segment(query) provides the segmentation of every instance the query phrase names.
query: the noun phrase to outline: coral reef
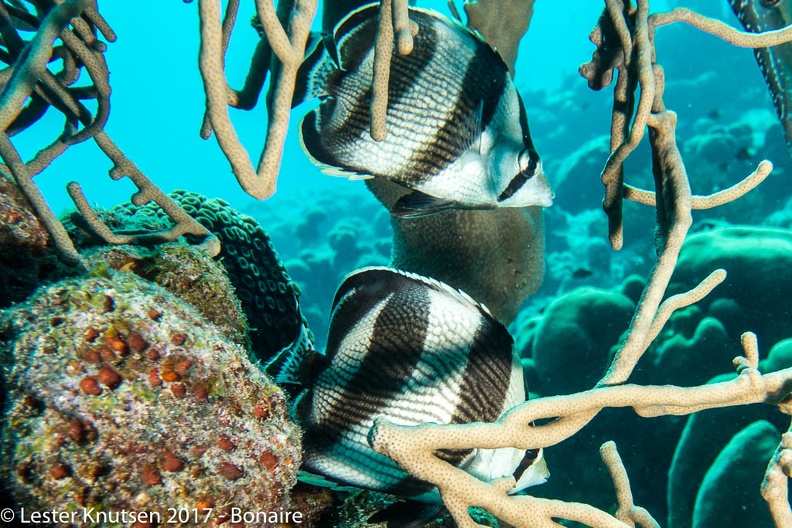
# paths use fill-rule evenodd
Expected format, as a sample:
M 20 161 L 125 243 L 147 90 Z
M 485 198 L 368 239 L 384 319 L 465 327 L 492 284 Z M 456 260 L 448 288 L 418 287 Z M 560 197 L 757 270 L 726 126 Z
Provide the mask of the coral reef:
M 749 528 L 771 525 L 772 519 L 760 496 L 750 491 L 761 486 L 767 463 L 771 459 L 780 439 L 780 433 L 773 425 L 765 421 L 758 421 L 748 426 L 733 437 L 720 453 L 705 476 L 696 499 L 693 515 L 692 525 L 698 528 L 714 528 L 723 526 L 725 519 L 733 528 Z
M 437 484 L 446 505 L 460 526 L 474 526 L 467 509 L 475 504 L 497 512 L 499 519 L 528 526 L 551 526 L 561 518 L 596 527 L 632 525 L 659 526 L 647 510 L 636 505 L 624 464 L 611 442 L 604 443 L 599 452 L 615 488 L 618 508 L 613 515 L 579 502 L 561 502 L 532 496 L 509 498 L 503 494 L 510 484 L 489 485 L 471 478 L 441 462 L 435 450 L 511 446 L 552 446 L 573 436 L 608 408 L 632 407 L 639 416 L 687 415 L 710 408 L 765 402 L 788 414 L 786 385 L 791 369 L 760 375 L 758 346 L 755 334 L 741 334 L 742 354 L 733 360 L 739 375 L 730 381 L 690 387 L 626 384 L 631 377 L 637 381 L 641 369 L 637 364 L 674 313 L 706 297 L 727 276 L 723 270 L 711 271 L 690 289 L 662 301 L 692 221 L 692 209 L 708 209 L 731 202 L 750 191 L 769 174 L 772 165 L 763 161 L 751 175 L 732 187 L 703 196 L 693 196 L 675 137 L 676 115 L 666 109 L 663 98 L 665 79 L 662 68 L 655 63 L 654 28 L 681 20 L 741 46 L 768 46 L 784 41 L 780 35 L 745 35 L 684 9 L 650 16 L 648 1 L 624 2 L 609 0 L 591 40 L 598 46 L 591 61 L 580 68 L 593 89 L 600 89 L 618 75 L 614 93 L 610 154 L 601 178 L 606 187 L 604 207 L 609 219 L 609 239 L 616 250 L 623 246 L 624 198 L 657 208 L 655 239 L 657 260 L 639 300 L 623 341 L 615 348 L 609 368 L 592 389 L 565 396 L 534 399 L 514 408 L 494 424 L 478 424 L 459 427 L 429 424 L 407 428 L 384 419 L 375 422 L 369 437 L 374 449 L 394 459 L 412 475 Z M 788 456 L 791 443 L 786 435 L 775 445 L 761 490 L 776 526 L 786 526 L 792 516 L 787 499 Z M 655 192 L 624 183 L 624 162 L 639 144 L 648 125 Z M 637 85 L 641 96 L 632 96 Z
M 215 256 L 219 250 L 218 240 L 186 214 L 171 200 L 125 155 L 104 130 L 110 107 L 109 71 L 103 55 L 107 44 L 99 39 L 99 34 L 111 43 L 117 37 L 100 13 L 95 0 L 67 0 L 58 4 L 29 0 L 28 5 L 18 2 L 2 11 L 4 32 L 2 61 L 9 65 L 4 71 L 0 101 L 0 156 L 4 160 L 3 170 L 13 176 L 19 190 L 26 198 L 51 237 L 51 241 L 63 262 L 74 267 L 82 264 L 80 256 L 62 224 L 56 217 L 32 178 L 39 173 L 72 145 L 91 138 L 114 165 L 110 172 L 114 179 L 129 178 L 139 190 L 131 198 L 136 205 L 143 205 L 151 201 L 157 203 L 175 223 L 170 229 L 145 235 L 145 240 L 162 242 L 174 240 L 188 233 L 199 238 L 201 248 Z M 31 161 L 25 162 L 9 137 L 35 124 L 51 106 L 65 115 L 63 131 L 51 144 L 41 149 Z M 86 223 L 98 237 L 112 244 L 141 242 L 134 237 L 120 237 L 104 225 L 91 207 L 79 184 L 71 181 L 66 188 Z M 23 39 L 19 32 L 28 33 L 31 27 L 37 29 L 28 42 Z M 96 107 L 93 111 L 81 102 L 85 99 L 94 99 Z M 72 87 L 81 77 L 90 79 L 87 86 Z M 49 70 L 50 64 L 54 68 L 60 67 L 56 74 Z
M 766 48 L 788 42 L 792 29 L 748 35 L 684 9 L 650 15 L 649 0 L 606 0 L 606 10 L 591 37 L 598 49 L 581 71 L 597 90 L 616 79 L 612 109 L 591 96 L 574 100 L 565 93 L 525 98 L 535 135 L 544 139 L 548 173 L 559 173 L 560 207 L 547 215 L 547 231 L 561 235 L 548 243 L 549 278 L 536 303 L 518 316 L 514 325 L 527 374 L 540 397 L 513 409 L 499 423 L 408 428 L 381 421 L 369 432 L 372 445 L 416 476 L 440 487 L 452 520 L 470 526 L 470 506 L 478 504 L 513 525 L 548 526 L 572 520 L 600 528 L 659 525 L 642 505 L 674 527 L 724 525 L 724 514 L 735 526 L 792 525 L 788 496 L 792 434 L 787 432 L 792 371 L 788 305 L 790 203 L 786 178 L 776 178 L 735 203 L 770 172 L 757 153 L 766 151 L 779 170 L 792 170 L 781 127 L 756 109 L 757 90 L 706 72 L 709 61 L 729 61 L 729 53 L 691 54 L 703 37 L 680 37 L 672 23 L 683 22 L 745 48 Z M 0 190 L 0 264 L 26 273 L 4 286 L 3 303 L 22 301 L 40 283 L 52 279 L 46 237 L 66 262 L 90 268 L 90 274 L 44 287 L 28 301 L 2 314 L 5 415 L 2 431 L 4 482 L 19 503 L 40 507 L 94 505 L 104 508 L 214 507 L 222 515 L 224 506 L 293 507 L 319 516 L 331 494 L 291 488 L 299 459 L 297 429 L 286 417 L 282 393 L 246 360 L 244 322 L 232 290 L 238 292 L 254 330 L 254 349 L 264 358 L 303 336 L 296 290 L 277 259 L 265 261 L 276 273 L 275 287 L 253 278 L 270 243 L 253 223 L 225 213 L 226 203 L 211 203 L 201 226 L 156 188 L 104 133 L 110 93 L 103 50 L 115 37 L 92 0 L 5 2 L 2 60 L 8 64 L 0 97 L 0 154 L 17 186 Z M 255 197 L 271 195 L 280 163 L 296 66 L 302 58 L 316 2 L 257 2 L 262 37 L 252 55 L 251 74 L 240 91 L 228 87 L 223 63 L 239 2 L 229 2 L 221 27 L 219 0 L 201 0 L 201 66 L 208 102 L 203 136 L 215 133 L 242 186 Z M 534 212 L 495 214 L 464 212 L 414 223 L 394 223 L 393 263 L 462 286 L 508 322 L 542 278 L 543 229 Z M 209 224 L 223 236 L 233 289 L 214 265 L 180 243 L 149 249 L 124 247 L 77 252 L 31 179 L 72 144 L 91 138 L 114 163 L 113 178 L 129 177 L 141 189 L 131 199 L 136 208 L 154 199 L 176 223 L 174 227 L 144 207 L 153 221 L 140 231 L 111 232 L 112 215 L 96 215 L 77 184 L 68 186 L 86 228 L 106 243 L 156 243 L 186 235 L 213 255 L 219 249 Z M 357 265 L 384 263 L 390 251 L 386 215 L 366 211 L 350 221 L 354 198 L 334 208 L 330 198 L 283 231 L 295 249 L 287 263 L 295 278 L 318 296 L 307 308 L 309 321 L 321 330 L 336 283 Z M 508 446 L 546 447 L 554 478 L 534 496 L 507 497 L 508 482 L 485 485 L 446 466 L 433 455 L 436 450 Z M 371 111 L 372 137 L 386 134 L 387 61 L 393 51 L 408 53 L 412 36 L 406 0 L 383 1 Z M 510 56 L 530 20 L 531 2 L 465 1 L 468 22 Z M 228 118 L 227 105 L 251 109 L 270 72 L 266 146 L 256 173 Z M 50 105 L 67 117 L 62 135 L 26 164 L 9 138 L 34 123 Z M 590 160 L 604 159 L 606 227 L 589 213 L 600 166 Z M 649 237 L 619 255 L 609 255 L 593 236 L 606 235 L 617 249 L 628 236 L 651 233 L 655 214 L 655 247 Z M 691 58 L 662 70 L 654 46 Z M 722 217 L 785 229 L 723 227 Z M 616 439 L 625 461 L 607 441 L 596 461 L 591 442 Z M 551 304 L 546 300 L 582 284 L 596 284 L 600 289 L 574 290 Z M 360 2 L 335 2 L 328 19 Z M 361 524 L 361 510 L 331 518 Z M 611 117 L 610 143 L 596 125 Z M 694 218 L 701 232 L 682 243 Z M 185 206 L 203 215 L 205 199 Z M 733 187 L 727 186 L 758 166 L 753 174 Z M 654 164 L 632 164 L 637 157 L 652 158 Z M 504 7 L 517 14 L 502 24 Z M 679 119 L 666 105 L 687 110 Z M 656 417 L 649 427 L 636 415 Z M 650 272 L 648 282 L 628 276 Z M 737 373 L 726 373 L 732 355 Z M 651 271 L 647 254 L 659 256 Z
M 388 265 L 392 248 L 389 214 L 363 189 L 349 190 L 328 190 L 311 203 L 298 199 L 281 205 L 277 210 L 267 204 L 252 204 L 244 211 L 264 225 L 268 225 L 273 242 L 282 256 L 290 277 L 300 286 L 300 310 L 315 337 L 316 348 L 323 348 L 327 336 L 331 307 L 336 288 L 350 272 L 361 267 Z
M 531 385 L 531 391 L 547 396 L 577 392 L 592 386 L 604 373 L 609 363 L 608 351 L 615 345 L 626 328 L 635 309 L 635 303 L 621 293 L 599 289 L 583 287 L 562 296 L 549 305 L 540 321 L 532 330 L 533 336 L 531 349 L 522 353 L 522 357 L 530 357 L 536 365 L 536 383 Z
M 303 323 L 299 303 L 300 290 L 290 277 L 268 235 L 256 220 L 238 212 L 223 200 L 207 198 L 197 193 L 186 191 L 176 191 L 169 196 L 189 215 L 217 237 L 221 244 L 219 257 L 247 318 L 252 351 L 257 358 L 266 361 L 283 349 L 309 337 Z M 124 204 L 102 213 L 104 221 L 119 233 L 144 233 L 163 229 L 169 221 L 162 210 L 152 204 L 142 207 Z M 159 268 L 156 282 L 162 285 L 165 280 L 177 281 L 167 276 L 171 271 L 180 273 L 178 260 L 161 261 L 145 265 Z M 207 304 L 201 299 L 206 293 L 199 290 L 189 294 L 199 301 L 195 305 Z M 224 315 L 232 315 L 240 310 L 231 307 Z M 206 311 L 211 312 L 221 307 L 206 305 Z M 91 243 L 73 234 L 72 236 L 83 244 Z M 146 272 L 143 276 L 154 279 L 152 273 Z M 214 317 L 224 317 L 216 313 Z M 199 277 L 199 272 L 192 281 Z
M 169 508 L 212 509 L 211 518 L 219 523 L 232 507 L 253 510 L 288 507 L 288 492 L 294 484 L 300 460 L 299 430 L 287 417 L 286 402 L 280 390 L 249 362 L 244 349 L 226 340 L 209 321 L 165 290 L 128 272 L 111 272 L 106 275 L 70 279 L 42 289 L 28 301 L 4 313 L 2 326 L 5 400 L 7 409 L 2 426 L 2 466 L 6 485 L 19 505 L 40 510 L 92 507 L 102 511 L 134 510 L 160 512 L 165 519 Z
M 788 230 L 747 226 L 732 226 L 694 234 L 687 239 L 680 255 L 680 263 L 669 286 L 669 293 L 679 293 L 702 278 L 715 264 L 727 270 L 728 277 L 715 296 L 704 300 L 699 306 L 703 310 L 723 310 L 723 300 L 729 300 L 734 314 L 724 319 L 728 336 L 734 337 L 749 329 L 757 334 L 763 347 L 769 349 L 779 341 L 792 336 L 792 330 L 789 323 L 792 319 L 792 310 L 785 301 L 792 293 L 792 233 Z M 720 305 L 713 305 L 716 300 L 721 300 Z

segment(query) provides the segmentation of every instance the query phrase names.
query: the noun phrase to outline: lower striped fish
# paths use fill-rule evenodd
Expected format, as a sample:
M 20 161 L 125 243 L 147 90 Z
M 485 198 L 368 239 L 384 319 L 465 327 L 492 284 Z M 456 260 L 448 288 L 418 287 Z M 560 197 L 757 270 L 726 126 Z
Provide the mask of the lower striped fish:
M 755 57 L 771 93 L 774 105 L 785 132 L 787 143 L 792 144 L 792 83 L 792 43 L 787 43 L 776 46 L 754 49 Z M 783 28 L 792 23 L 792 3 L 788 0 L 729 0 L 732 9 L 746 30 L 750 32 L 761 32 Z
M 367 268 L 349 275 L 336 293 L 326 354 L 326 364 L 315 374 L 309 398 L 301 404 L 304 435 L 304 469 L 333 482 L 427 500 L 439 498 L 432 487 L 407 475 L 398 465 L 371 449 L 366 438 L 375 418 L 380 415 L 397 424 L 414 425 L 426 423 L 453 424 L 496 421 L 505 411 L 526 399 L 521 363 L 513 350 L 513 341 L 505 327 L 493 318 L 487 309 L 466 295 L 439 281 L 387 268 Z M 493 449 L 442 451 L 439 456 L 485 481 L 514 475 L 517 482 L 513 492 L 544 481 L 548 475 L 541 450 Z

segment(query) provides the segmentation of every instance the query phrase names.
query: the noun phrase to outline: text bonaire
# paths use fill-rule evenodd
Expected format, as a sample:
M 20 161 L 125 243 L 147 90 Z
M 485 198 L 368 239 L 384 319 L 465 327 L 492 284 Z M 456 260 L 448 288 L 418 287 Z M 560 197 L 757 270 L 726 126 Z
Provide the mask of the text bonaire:
M 105 524 L 129 524 L 142 523 L 163 526 L 170 524 L 182 524 L 188 522 L 202 524 L 208 522 L 219 513 L 211 509 L 168 508 L 166 513 L 155 511 L 134 511 L 130 510 L 100 511 L 94 508 L 84 508 L 77 510 L 27 510 L 22 507 L 17 517 L 10 508 L 3 512 L 11 514 L 19 524 L 39 525 L 46 524 L 100 525 Z M 278 510 L 244 510 L 233 506 L 229 511 L 223 512 L 231 523 L 240 523 L 262 525 L 273 524 L 302 523 L 304 514 L 298 511 Z M 13 518 L 4 518 L 5 522 Z

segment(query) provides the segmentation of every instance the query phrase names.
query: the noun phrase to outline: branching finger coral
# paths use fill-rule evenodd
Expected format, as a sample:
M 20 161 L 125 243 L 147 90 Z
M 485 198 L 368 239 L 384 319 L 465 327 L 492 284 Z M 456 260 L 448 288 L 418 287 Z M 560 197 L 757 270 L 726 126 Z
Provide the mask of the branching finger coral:
M 177 223 L 168 230 L 149 234 L 144 239 L 123 239 L 127 242 L 169 241 L 187 233 L 195 235 L 204 240 L 202 244 L 210 254 L 216 255 L 219 250 L 218 240 L 188 216 L 128 159 L 103 130 L 109 111 L 109 73 L 103 55 L 106 45 L 96 37 L 97 30 L 108 41 L 115 41 L 115 34 L 99 13 L 95 0 L 67 0 L 54 6 L 48 2 L 30 1 L 37 11 L 46 15 L 41 19 L 18 6 L 4 6 L 0 11 L 0 27 L 10 66 L 3 71 L 0 77 L 3 86 L 0 102 L 0 153 L 9 171 L 51 236 L 63 261 L 74 266 L 81 260 L 72 242 L 33 181 L 33 177 L 42 171 L 71 145 L 92 138 L 114 164 L 111 175 L 115 180 L 128 176 L 140 190 L 133 197 L 133 202 L 139 205 L 154 201 Z M 12 135 L 34 124 L 50 105 L 65 114 L 66 122 L 61 137 L 40 152 L 28 163 L 24 162 L 10 139 Z M 109 243 L 119 243 L 119 238 L 100 222 L 77 184 L 72 181 L 69 191 L 85 221 L 95 232 Z M 31 41 L 25 42 L 16 30 L 15 19 L 38 28 Z M 81 68 L 85 69 L 93 84 L 86 87 L 72 87 L 80 75 Z M 88 98 L 96 99 L 97 109 L 94 116 L 80 100 Z M 59 58 L 63 68 L 54 74 L 47 68 L 53 58 Z M 82 130 L 77 131 L 78 123 L 83 125 Z
M 271 97 L 265 145 L 256 170 L 253 166 L 246 150 L 241 144 L 228 114 L 227 105 L 241 106 L 227 82 L 224 71 L 224 58 L 233 18 L 227 15 L 228 23 L 220 24 L 220 0 L 199 0 L 199 9 L 201 20 L 201 46 L 199 62 L 207 99 L 207 114 L 218 143 L 231 164 L 233 171 L 242 189 L 255 198 L 264 199 L 274 194 L 283 151 L 283 146 L 288 128 L 289 118 L 297 71 L 302 62 L 318 0 L 298 0 L 292 3 L 285 2 L 293 7 L 286 12 L 288 32 L 284 28 L 272 0 L 257 0 L 256 5 L 259 21 L 272 52 L 279 61 L 271 65 Z M 251 71 L 261 71 L 266 54 L 262 43 L 255 52 Z M 259 92 L 264 77 L 253 78 L 251 74 L 249 85 L 242 93 L 249 94 Z M 233 1 L 228 4 L 227 13 L 235 13 L 238 2 Z M 202 136 L 208 136 L 205 126 Z

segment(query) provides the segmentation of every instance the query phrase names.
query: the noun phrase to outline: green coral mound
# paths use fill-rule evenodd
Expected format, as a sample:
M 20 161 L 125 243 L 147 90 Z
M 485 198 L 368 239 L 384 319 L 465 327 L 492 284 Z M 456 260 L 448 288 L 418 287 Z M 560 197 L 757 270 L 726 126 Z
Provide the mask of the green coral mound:
M 733 226 L 695 234 L 688 237 L 684 244 L 668 291 L 669 295 L 689 290 L 716 268 L 724 268 L 728 274 L 726 280 L 696 306 L 705 311 L 718 300 L 730 300 L 732 313 L 728 318 L 721 317 L 728 333 L 735 340 L 742 332 L 753 331 L 758 335 L 761 348 L 767 350 L 780 340 L 790 337 L 790 327 L 789 322 L 792 318 L 792 309 L 788 301 L 792 296 L 792 230 L 747 226 Z
M 766 421 L 757 421 L 748 426 L 733 437 L 720 453 L 704 478 L 695 503 L 692 524 L 692 528 L 717 528 L 727 525 L 731 528 L 751 528 L 774 525 L 773 521 L 763 499 L 757 491 L 761 486 L 767 465 L 767 461 L 771 459 L 780 440 L 780 434 L 772 424 Z
M 248 358 L 244 348 L 227 340 L 215 325 L 170 292 L 131 273 L 107 271 L 106 275 L 69 279 L 41 289 L 26 302 L 4 312 L 0 321 L 0 358 L 4 367 L 5 414 L 2 421 L 0 466 L 5 486 L 19 505 L 34 510 L 79 510 L 84 507 L 105 511 L 157 511 L 167 520 L 169 508 L 213 508 L 212 520 L 219 523 L 232 506 L 247 511 L 289 509 L 288 492 L 293 487 L 301 460 L 299 428 L 288 418 L 285 396 Z
M 547 309 L 533 333 L 532 357 L 535 362 L 540 385 L 529 389 L 544 395 L 569 394 L 591 388 L 605 372 L 609 362 L 609 352 L 627 328 L 635 307 L 629 298 L 618 292 L 588 287 L 584 287 L 572 291 L 555 300 Z

